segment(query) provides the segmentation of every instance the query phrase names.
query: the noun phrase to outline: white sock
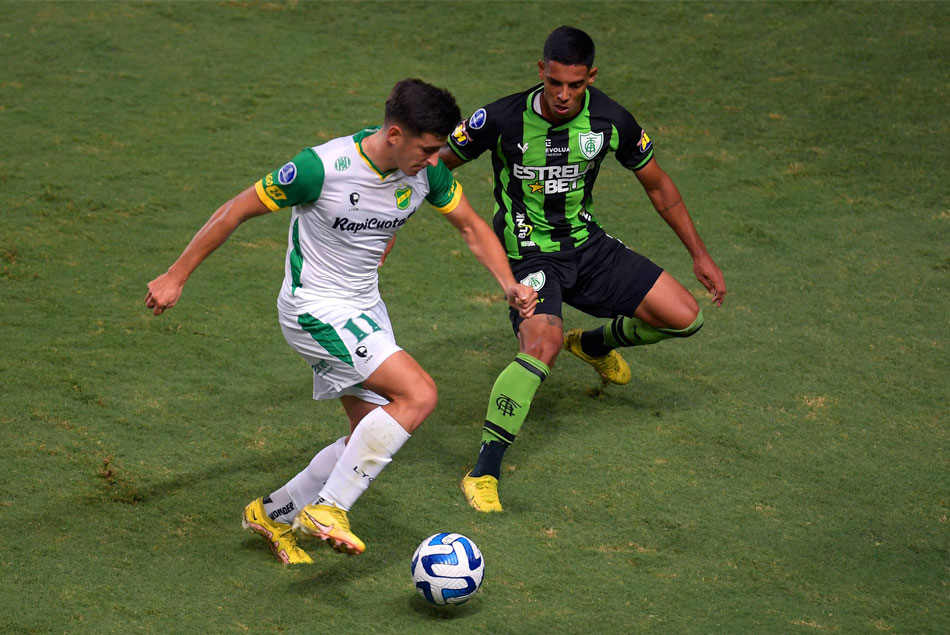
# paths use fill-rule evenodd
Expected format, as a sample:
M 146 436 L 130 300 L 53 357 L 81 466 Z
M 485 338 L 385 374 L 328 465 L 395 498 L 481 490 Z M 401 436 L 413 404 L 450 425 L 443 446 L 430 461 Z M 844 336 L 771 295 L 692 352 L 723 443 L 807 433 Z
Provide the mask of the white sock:
M 295 515 L 306 505 L 316 501 L 320 491 L 343 452 L 345 445 L 345 436 L 322 449 L 311 461 L 308 466 L 295 476 L 287 483 L 264 499 L 264 510 L 272 520 L 283 523 L 291 524 Z
M 411 436 L 382 407 L 378 407 L 367 414 L 357 425 L 326 483 L 319 494 L 319 503 L 333 505 L 344 510 L 348 510 L 389 463 L 394 455 Z

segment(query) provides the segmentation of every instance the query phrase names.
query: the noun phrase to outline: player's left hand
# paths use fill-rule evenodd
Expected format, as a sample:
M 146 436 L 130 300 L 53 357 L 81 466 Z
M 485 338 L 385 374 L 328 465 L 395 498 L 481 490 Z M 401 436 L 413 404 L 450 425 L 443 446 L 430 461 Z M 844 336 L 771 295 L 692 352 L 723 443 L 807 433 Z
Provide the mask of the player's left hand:
M 531 287 L 521 284 L 516 284 L 509 287 L 506 291 L 506 297 L 509 305 L 517 310 L 522 318 L 530 318 L 534 313 L 537 302 L 537 292 Z
M 700 282 L 712 295 L 712 302 L 718 306 L 722 306 L 726 292 L 726 286 L 722 272 L 708 254 L 695 258 L 693 265 L 694 274 Z

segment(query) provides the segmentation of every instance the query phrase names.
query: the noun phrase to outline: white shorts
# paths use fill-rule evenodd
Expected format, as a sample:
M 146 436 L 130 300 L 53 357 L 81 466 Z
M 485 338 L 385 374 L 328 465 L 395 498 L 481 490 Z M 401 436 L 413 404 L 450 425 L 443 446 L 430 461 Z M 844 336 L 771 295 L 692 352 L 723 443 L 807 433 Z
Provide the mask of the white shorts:
M 401 349 L 396 343 L 385 304 L 382 300 L 370 309 L 360 309 L 337 302 L 311 307 L 307 313 L 295 315 L 279 310 L 279 322 L 285 338 L 289 345 L 304 358 L 313 370 L 313 399 L 332 399 L 347 395 L 352 395 L 371 403 L 382 405 L 389 403 L 388 399 L 367 389 L 362 388 L 360 384 L 375 371 L 384 360 Z

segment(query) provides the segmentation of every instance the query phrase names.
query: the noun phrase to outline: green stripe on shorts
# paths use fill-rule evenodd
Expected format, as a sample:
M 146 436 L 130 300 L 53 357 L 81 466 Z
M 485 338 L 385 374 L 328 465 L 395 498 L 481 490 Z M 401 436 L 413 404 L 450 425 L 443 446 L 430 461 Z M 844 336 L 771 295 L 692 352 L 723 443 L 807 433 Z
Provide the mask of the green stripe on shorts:
M 353 367 L 353 362 L 348 350 L 333 327 L 330 324 L 324 323 L 309 314 L 298 315 L 297 321 L 300 326 L 318 343 L 329 353 L 341 361 Z

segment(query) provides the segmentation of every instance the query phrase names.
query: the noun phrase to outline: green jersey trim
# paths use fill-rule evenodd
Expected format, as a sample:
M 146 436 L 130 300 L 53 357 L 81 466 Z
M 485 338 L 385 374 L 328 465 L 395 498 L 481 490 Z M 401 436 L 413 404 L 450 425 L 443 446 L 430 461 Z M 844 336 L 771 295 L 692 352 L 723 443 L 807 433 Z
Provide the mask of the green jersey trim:
M 643 168 L 653 157 L 655 151 L 651 148 L 647 156 L 638 164 L 630 168 L 633 172 Z
M 291 293 L 295 294 L 296 290 L 301 286 L 301 274 L 303 263 L 303 257 L 299 239 L 299 218 L 296 218 L 293 223 L 291 240 L 292 242 L 292 250 L 290 256 L 291 278 Z
M 353 138 L 360 156 L 371 170 L 377 174 L 381 181 L 391 174 L 396 171 L 395 169 L 384 172 L 380 171 L 364 151 L 362 145 L 362 140 L 373 134 L 381 128 L 377 127 L 367 128 L 354 135 Z

